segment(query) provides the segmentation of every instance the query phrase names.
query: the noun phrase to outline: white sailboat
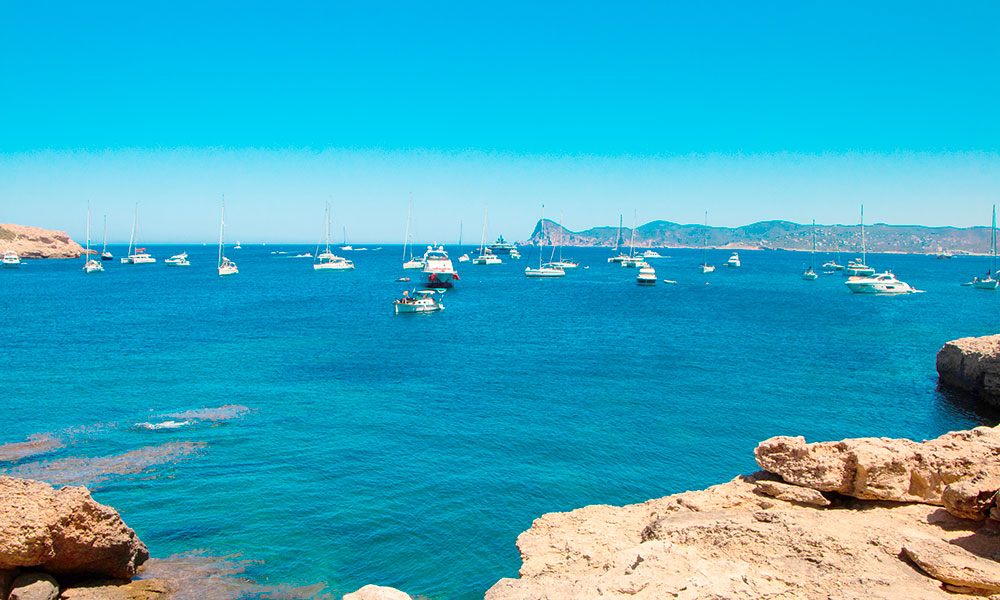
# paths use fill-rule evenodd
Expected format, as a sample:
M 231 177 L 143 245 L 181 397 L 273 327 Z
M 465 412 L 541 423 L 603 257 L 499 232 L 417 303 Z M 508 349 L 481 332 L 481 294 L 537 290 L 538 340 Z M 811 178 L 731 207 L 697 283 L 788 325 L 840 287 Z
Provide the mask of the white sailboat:
M 561 238 L 558 247 L 559 259 L 551 262 L 551 266 L 557 267 L 566 270 L 576 269 L 579 267 L 579 263 L 575 261 L 563 258 L 562 252 L 563 248 L 562 240 Z M 560 225 L 562 225 L 563 217 L 561 213 L 560 218 Z M 554 251 L 553 253 L 553 259 L 554 257 Z
M 224 239 L 225 225 L 224 218 L 225 212 L 224 197 L 223 195 L 222 208 L 222 213 L 220 225 L 219 257 L 218 260 L 218 275 L 221 277 L 234 275 L 238 273 L 238 269 L 236 264 L 224 255 Z
M 705 224 L 703 248 L 703 260 L 700 266 L 700 271 L 704 274 L 712 272 L 715 270 L 715 266 L 708 264 L 708 249 L 707 245 L 708 231 L 708 225 L 707 210 L 705 213 Z
M 645 260 L 641 257 L 636 257 L 634 250 L 634 237 L 637 223 L 636 214 L 634 210 L 633 221 L 633 225 L 630 238 L 630 251 L 628 256 L 619 261 L 622 267 L 639 267 Z
M 816 243 L 815 220 L 813 220 L 812 243 L 812 248 L 810 264 L 802 274 L 802 279 L 809 281 L 815 280 L 818 278 L 818 274 L 814 270 L 813 265 L 815 261 L 815 251 Z
M 104 215 L 104 230 L 103 243 L 101 255 L 101 261 L 109 261 L 113 259 L 113 255 L 106 249 L 107 243 L 107 215 Z
M 622 231 L 622 216 L 620 213 L 620 222 L 616 239 L 616 244 L 615 249 L 616 255 L 607 259 L 608 263 L 619 263 L 629 258 L 621 250 L 621 245 L 622 239 L 621 235 Z
M 484 211 L 484 217 L 483 230 L 481 240 L 480 254 L 472 259 L 472 264 L 477 265 L 483 265 L 502 264 L 502 261 L 499 256 L 495 255 L 492 250 L 485 245 L 485 238 L 487 222 L 488 206 Z
M 422 269 L 424 265 L 422 258 L 413 257 L 412 252 L 411 227 L 412 223 L 412 192 L 410 196 L 406 230 L 404 237 L 403 260 L 403 270 L 411 270 Z M 407 250 L 409 246 L 409 256 L 408 258 Z
M 138 203 L 135 204 L 135 212 L 132 231 L 130 238 L 129 250 L 127 256 L 121 259 L 121 263 L 126 264 L 146 264 L 155 263 L 157 260 L 146 253 L 145 248 L 137 248 L 133 251 L 136 241 L 136 236 L 138 224 Z
M 315 271 L 342 271 L 355 269 L 353 262 L 345 258 L 337 256 L 330 252 L 330 234 L 332 206 L 329 200 L 326 205 L 325 212 L 326 219 L 325 226 L 325 248 L 324 252 L 320 253 L 317 247 L 317 253 L 313 267 Z
M 996 211 L 994 204 L 993 209 L 993 216 L 991 230 L 991 265 L 984 278 L 975 277 L 972 284 L 976 289 L 996 290 L 1000 283 L 996 278 L 997 237 L 996 228 Z
M 344 245 L 339 248 L 343 251 L 350 251 L 354 250 L 353 246 L 349 245 L 347 241 L 346 230 L 346 226 L 343 227 Z
M 103 266 L 99 260 L 91 258 L 90 251 L 90 240 L 91 236 L 90 223 L 90 204 L 88 200 L 87 211 L 87 231 L 86 254 L 87 259 L 83 268 L 83 269 L 87 274 L 99 272 L 103 272 L 104 270 Z
M 864 226 L 863 207 L 863 203 L 861 206 L 861 221 L 862 255 L 861 259 L 849 260 L 846 268 L 844 271 L 847 276 L 856 276 L 871 277 L 875 275 L 875 269 L 866 265 L 866 242 Z
M 561 268 L 553 266 L 550 264 L 542 264 L 542 257 L 544 245 L 544 204 L 542 207 L 542 215 L 540 221 L 540 230 L 543 235 L 540 239 L 539 252 L 539 264 L 538 268 L 525 267 L 525 277 L 542 278 L 548 278 L 561 277 L 565 276 L 565 271 Z

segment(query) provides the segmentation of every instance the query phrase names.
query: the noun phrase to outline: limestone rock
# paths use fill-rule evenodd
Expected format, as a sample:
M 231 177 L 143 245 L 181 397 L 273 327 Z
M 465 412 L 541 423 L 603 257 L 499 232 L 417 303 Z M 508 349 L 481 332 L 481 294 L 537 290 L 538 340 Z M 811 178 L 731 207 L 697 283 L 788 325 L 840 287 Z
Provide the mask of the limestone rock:
M 58 490 L 41 482 L 0 476 L 0 568 L 23 567 L 37 567 L 51 573 L 90 573 L 125 579 L 133 577 L 137 568 L 149 557 L 146 547 L 113 509 L 95 502 L 85 487 L 66 487 Z
M 59 586 L 55 579 L 49 575 L 44 573 L 33 572 L 21 575 L 14 580 L 9 600 L 55 600 L 59 595 Z
M 979 557 L 958 546 L 935 540 L 913 540 L 904 546 L 904 553 L 925 572 L 936 579 L 966 593 L 974 593 L 978 595 L 1000 593 L 1000 563 Z
M 372 585 L 367 585 L 354 592 L 344 595 L 342 600 L 412 600 L 409 595 L 395 588 Z
M 84 252 L 84 248 L 72 240 L 65 232 L 12 224 L 0 224 L 0 251 L 14 250 L 20 258 L 78 258 Z
M 175 591 L 174 587 L 168 582 L 158 579 L 143 579 L 129 582 L 122 580 L 97 580 L 75 585 L 64 590 L 61 596 L 62 600 L 167 600 Z
M 778 501 L 757 494 L 756 477 L 743 477 L 703 491 L 689 492 L 625 507 L 590 506 L 567 513 L 553 513 L 542 516 L 516 540 L 523 561 L 519 579 L 501 579 L 486 593 L 486 600 L 566 600 L 582 598 L 623 599 L 706 599 L 751 600 L 774 598 L 861 600 L 953 599 L 938 583 L 898 557 L 909 538 L 958 537 L 969 535 L 957 519 L 938 508 L 921 504 L 896 504 L 846 499 L 844 509 L 821 510 L 795 503 Z
M 1000 334 L 990 336 L 961 338 L 946 343 L 937 354 L 936 365 L 940 381 L 945 385 L 975 394 L 988 403 L 1000 406 Z
M 981 473 L 971 478 L 958 481 L 947 486 L 942 493 L 942 502 L 946 509 L 952 514 L 959 517 L 976 520 L 983 520 L 989 516 L 991 510 L 996 504 L 997 490 L 1000 490 L 1000 474 L 992 473 Z
M 762 480 L 756 482 L 756 491 L 758 492 L 781 500 L 823 507 L 831 505 L 830 500 L 814 489 L 772 481 Z
M 803 437 L 773 437 L 759 444 L 755 451 L 757 462 L 764 470 L 782 477 L 786 482 L 823 491 L 830 491 L 863 499 L 921 502 L 945 506 L 943 495 L 946 487 L 960 481 L 978 478 L 982 484 L 1000 476 L 1000 428 L 979 427 L 971 430 L 947 433 L 936 439 L 919 443 L 905 439 L 861 438 L 807 444 Z M 979 518 L 984 518 L 988 507 L 984 507 Z

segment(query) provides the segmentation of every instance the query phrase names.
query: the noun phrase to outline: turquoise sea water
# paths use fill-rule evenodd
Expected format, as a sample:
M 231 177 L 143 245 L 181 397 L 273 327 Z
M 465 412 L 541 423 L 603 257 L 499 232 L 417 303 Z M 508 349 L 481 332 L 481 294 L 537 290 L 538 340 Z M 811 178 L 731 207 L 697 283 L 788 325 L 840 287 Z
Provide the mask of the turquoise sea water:
M 679 282 L 645 289 L 634 284 L 635 270 L 607 264 L 608 249 L 567 249 L 564 254 L 590 266 L 557 280 L 527 280 L 523 261 L 497 266 L 458 265 L 462 280 L 444 296 L 446 311 L 427 315 L 393 315 L 391 300 L 411 285 L 393 282 L 402 273 L 399 246 L 346 254 L 358 265 L 352 273 L 316 273 L 308 260 L 272 251 L 311 252 L 315 248 L 271 245 L 231 250 L 241 274 L 228 280 L 215 277 L 215 247 L 150 246 L 157 265 L 122 265 L 115 259 L 103 274 L 84 276 L 79 261 L 29 261 L 22 270 L 0 270 L 0 334 L 5 352 L 0 377 L 4 417 L 0 445 L 44 433 L 63 447 L 0 465 L 6 472 L 91 485 L 96 499 L 116 507 L 158 558 L 194 549 L 259 561 L 247 573 L 265 584 L 327 583 L 324 593 L 339 595 L 373 582 L 431 598 L 477 598 L 500 577 L 517 576 L 516 536 L 542 514 L 596 503 L 625 504 L 719 483 L 756 469 L 751 452 L 758 441 L 774 435 L 804 435 L 809 442 L 854 436 L 935 437 L 948 430 L 995 423 L 997 417 L 937 388 L 934 354 L 947 339 L 996 332 L 1000 295 L 957 285 L 986 269 L 984 258 L 869 255 L 870 265 L 893 270 L 924 293 L 897 297 L 853 296 L 838 273 L 807 283 L 798 278 L 808 254 L 785 252 L 741 252 L 744 267 L 699 274 L 700 251 L 673 250 L 654 263 L 658 276 Z M 166 269 L 162 258 L 187 249 L 192 268 Z M 174 429 L 149 430 L 138 423 L 189 422 Z M 730 252 L 712 251 L 712 261 L 720 266 Z

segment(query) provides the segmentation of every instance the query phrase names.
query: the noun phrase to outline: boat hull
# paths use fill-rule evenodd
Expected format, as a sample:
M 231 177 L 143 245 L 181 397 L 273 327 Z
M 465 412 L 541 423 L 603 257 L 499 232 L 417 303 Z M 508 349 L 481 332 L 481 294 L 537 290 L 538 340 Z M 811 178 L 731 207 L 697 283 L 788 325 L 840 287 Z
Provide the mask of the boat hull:
M 535 278 L 551 278 L 564 277 L 566 272 L 561 269 L 555 268 L 548 268 L 544 267 L 539 269 L 527 268 L 525 270 L 525 276 Z
M 398 301 L 394 301 L 395 311 L 396 314 L 406 314 L 427 313 L 439 311 L 444 309 L 444 306 L 436 302 L 427 304 L 418 302 L 414 303 L 403 303 Z
M 883 294 L 887 295 L 894 294 L 904 294 L 913 293 L 915 290 L 907 284 L 902 282 L 892 283 L 877 283 L 862 281 L 857 282 L 847 281 L 846 284 L 853 293 L 862 294 Z
M 1000 284 L 1000 281 L 992 279 L 986 279 L 973 282 L 973 286 L 977 289 L 993 290 L 997 289 Z
M 314 270 L 319 271 L 339 271 L 354 270 L 354 265 L 349 261 L 336 262 L 318 263 L 313 265 Z

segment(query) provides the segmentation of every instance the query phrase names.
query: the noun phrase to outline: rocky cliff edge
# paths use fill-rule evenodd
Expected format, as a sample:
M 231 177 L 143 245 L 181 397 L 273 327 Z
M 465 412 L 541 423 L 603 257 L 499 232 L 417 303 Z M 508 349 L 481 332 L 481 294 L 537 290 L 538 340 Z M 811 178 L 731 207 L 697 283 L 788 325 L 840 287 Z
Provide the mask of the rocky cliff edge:
M 10 250 L 15 251 L 21 259 L 60 258 L 78 258 L 85 250 L 81 245 L 73 241 L 65 232 L 12 224 L 0 224 L 0 253 Z

